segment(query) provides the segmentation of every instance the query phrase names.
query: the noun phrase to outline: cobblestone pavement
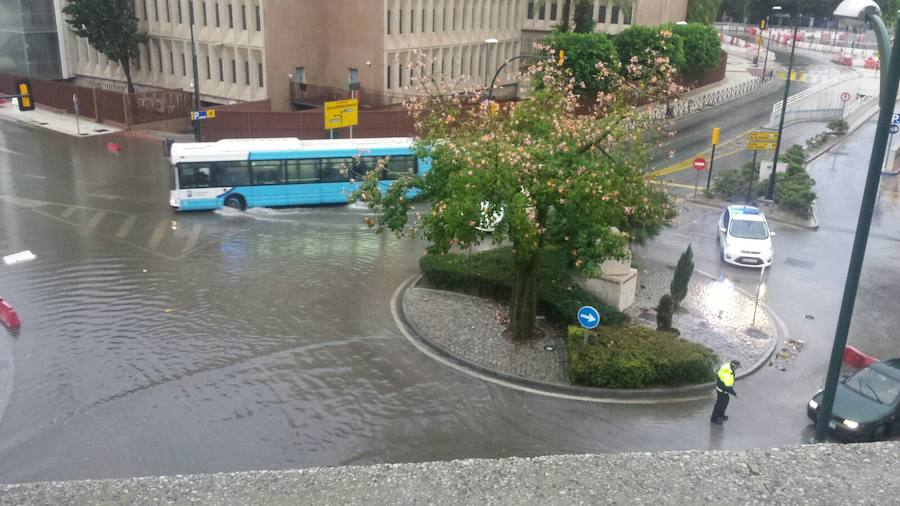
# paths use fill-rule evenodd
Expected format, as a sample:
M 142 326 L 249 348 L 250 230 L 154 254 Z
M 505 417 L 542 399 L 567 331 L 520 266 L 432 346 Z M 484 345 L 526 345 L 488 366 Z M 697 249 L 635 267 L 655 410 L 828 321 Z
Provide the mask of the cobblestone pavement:
M 766 311 L 759 307 L 753 326 L 754 300 L 742 293 L 727 279 L 715 280 L 695 271 L 690 281 L 688 294 L 673 319 L 673 326 L 679 330 L 682 338 L 705 345 L 714 350 L 723 361 L 737 359 L 747 367 L 757 362 L 770 350 L 776 335 L 774 325 Z M 655 308 L 661 296 L 668 292 L 674 272 L 674 265 L 667 265 L 639 257 L 635 262 L 638 269 L 638 287 L 635 303 L 627 312 L 635 321 L 655 328 L 656 316 Z
M 505 305 L 487 299 L 456 293 L 412 286 L 404 296 L 404 310 L 408 319 L 420 334 L 453 355 L 490 369 L 519 377 L 551 383 L 568 384 L 567 369 L 567 358 L 564 336 L 539 319 L 537 328 L 540 338 L 524 343 L 516 343 L 503 334 L 506 329 L 505 317 L 507 310 Z

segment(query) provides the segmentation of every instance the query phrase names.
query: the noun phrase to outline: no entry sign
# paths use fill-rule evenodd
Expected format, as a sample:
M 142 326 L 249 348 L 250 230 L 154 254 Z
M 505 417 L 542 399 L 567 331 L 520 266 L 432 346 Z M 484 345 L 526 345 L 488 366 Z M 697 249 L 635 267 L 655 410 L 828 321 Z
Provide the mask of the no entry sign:
M 692 164 L 693 168 L 698 171 L 702 171 L 706 169 L 707 165 L 707 163 L 705 159 L 701 157 L 696 159 L 695 159 Z

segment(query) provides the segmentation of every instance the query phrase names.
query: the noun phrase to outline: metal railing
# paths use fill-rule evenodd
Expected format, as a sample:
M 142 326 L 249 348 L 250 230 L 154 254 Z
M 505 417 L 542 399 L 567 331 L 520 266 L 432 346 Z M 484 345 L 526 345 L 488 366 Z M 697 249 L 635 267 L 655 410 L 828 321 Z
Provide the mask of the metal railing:
M 772 80 L 772 72 L 762 79 L 756 79 L 739 83 L 726 88 L 710 90 L 693 96 L 682 98 L 667 104 L 657 104 L 645 113 L 652 118 L 658 120 L 679 118 L 712 107 L 724 104 L 738 99 L 757 91 Z

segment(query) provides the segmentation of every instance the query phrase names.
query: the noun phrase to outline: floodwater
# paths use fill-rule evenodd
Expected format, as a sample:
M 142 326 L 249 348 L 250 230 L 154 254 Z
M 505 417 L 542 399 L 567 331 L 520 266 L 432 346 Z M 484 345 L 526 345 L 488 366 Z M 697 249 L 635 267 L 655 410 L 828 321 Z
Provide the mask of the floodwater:
M 20 265 L 0 266 L 0 294 L 16 307 L 24 323 L 18 334 L 0 328 L 0 362 L 0 412 L 0 482 L 99 478 L 544 454 L 703 448 L 734 448 L 802 442 L 805 423 L 801 409 L 782 417 L 790 422 L 772 428 L 771 417 L 747 404 L 732 403 L 730 432 L 707 424 L 711 402 L 643 406 L 609 405 L 558 400 L 505 389 L 450 370 L 418 352 L 397 329 L 389 308 L 392 294 L 416 269 L 424 244 L 373 233 L 361 222 L 366 210 L 360 206 L 181 214 L 168 209 L 168 173 L 159 141 L 124 135 L 77 139 L 0 122 L 0 254 L 30 249 L 38 259 Z M 107 152 L 109 141 L 121 142 L 121 153 Z

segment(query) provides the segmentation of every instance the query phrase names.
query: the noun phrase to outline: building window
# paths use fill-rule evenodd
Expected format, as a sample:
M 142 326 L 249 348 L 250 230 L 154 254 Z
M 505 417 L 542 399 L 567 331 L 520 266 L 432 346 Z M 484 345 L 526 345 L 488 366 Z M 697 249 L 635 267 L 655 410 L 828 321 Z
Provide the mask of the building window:
M 607 6 L 605 5 L 600 5 L 599 7 L 598 18 L 598 23 L 605 24 L 607 21 Z
M 231 70 L 232 84 L 236 84 L 237 80 L 236 71 L 236 61 L 235 59 L 231 59 Z
M 386 34 L 390 35 L 391 33 L 391 10 L 389 9 L 387 10 L 386 27 Z
M 421 32 L 425 33 L 426 29 L 426 11 L 427 10 L 423 9 L 421 15 L 422 13 L 421 20 Z
M 432 16 L 432 33 L 435 32 L 436 32 L 436 9 L 433 9 Z
M 545 19 L 546 15 L 546 2 L 542 2 L 539 7 L 538 12 L 538 19 L 543 20 Z
M 154 20 L 159 23 L 159 15 L 158 0 L 154 0 Z
M 220 27 L 220 16 L 219 5 L 217 1 L 214 5 L 215 19 L 215 25 L 216 27 Z
M 304 80 L 304 67 L 295 67 L 294 76 L 294 81 L 300 83 L 306 82 Z
M 230 29 L 234 29 L 233 10 L 233 6 L 229 3 L 227 6 L 228 15 L 229 27 Z
M 623 17 L 623 24 L 628 25 L 632 24 L 631 23 L 632 9 L 630 8 L 626 8 L 622 11 Z
M 201 1 L 201 6 L 202 20 L 203 26 L 207 26 L 208 24 L 207 15 L 206 4 L 204 0 L 202 3 Z
M 558 5 L 556 1 L 555 1 L 551 3 L 550 8 L 550 17 L 549 19 L 554 22 L 557 18 L 557 5 Z
M 442 31 L 447 31 L 447 25 L 446 20 L 447 22 L 446 8 L 443 8 L 442 13 Z
M 351 85 L 357 84 L 359 82 L 358 77 L 358 69 L 354 68 L 348 68 L 348 84 Z
M 619 20 L 619 16 L 620 8 L 619 6 L 612 6 L 611 13 L 611 18 L 610 23 L 613 24 L 618 24 Z
M 529 0 L 528 2 L 527 9 L 527 19 L 534 19 L 534 2 L 533 0 Z
M 147 2 L 150 0 L 144 0 L 143 3 L 143 17 L 145 20 L 149 20 L 148 13 Z
M 166 21 L 167 23 L 171 23 L 171 16 L 169 0 L 162 0 L 164 1 L 166 17 Z
M 181 0 L 176 0 L 177 10 L 177 19 L 179 24 L 183 23 L 182 11 Z
M 261 31 L 261 10 L 260 6 L 256 6 L 255 9 L 256 27 L 256 31 Z
M 387 65 L 386 68 L 386 89 L 390 89 L 391 87 L 391 65 Z
M 415 24 L 414 11 L 410 9 L 410 33 L 415 33 Z
M 218 62 L 219 78 L 220 82 L 224 82 L 224 73 L 223 60 L 222 58 L 218 58 Z
M 264 87 L 264 85 L 263 64 L 260 62 L 257 63 L 258 77 L 258 86 L 260 87 Z
M 399 63 L 398 68 L 398 88 L 402 88 L 403 86 L 403 65 Z
M 210 57 L 206 55 L 205 59 L 206 77 L 207 81 L 211 79 L 211 72 Z
M 241 8 L 241 14 L 242 30 L 247 30 L 247 24 L 246 5 L 242 3 Z
M 399 19 L 398 33 L 401 34 L 403 33 L 403 10 L 399 8 L 398 13 L 398 21 Z
M 454 31 L 456 30 L 457 14 L 457 10 L 455 5 L 452 10 L 452 30 Z
M 183 76 L 186 76 L 186 59 L 185 54 L 183 51 L 181 54 L 181 67 Z
M 245 82 L 246 85 L 250 85 L 250 74 L 249 76 L 250 69 L 249 62 L 245 60 L 244 64 Z
M 169 50 L 170 74 L 174 75 L 175 73 L 173 52 Z

